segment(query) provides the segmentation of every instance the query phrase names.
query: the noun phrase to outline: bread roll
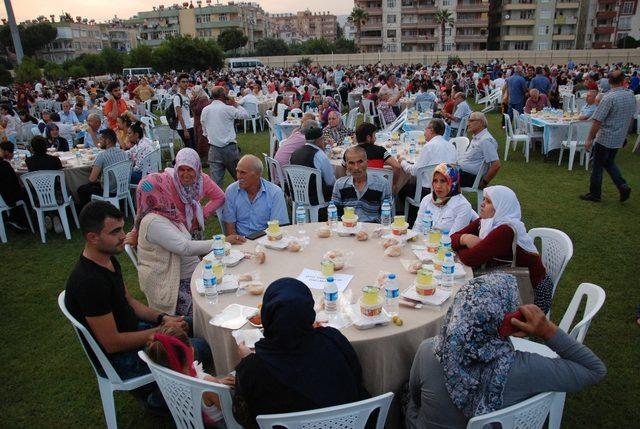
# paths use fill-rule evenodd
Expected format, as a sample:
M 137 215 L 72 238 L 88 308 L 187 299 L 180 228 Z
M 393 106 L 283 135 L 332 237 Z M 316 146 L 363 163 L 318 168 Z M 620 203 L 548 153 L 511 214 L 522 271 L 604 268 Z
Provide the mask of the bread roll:
M 386 249 L 392 246 L 395 246 L 399 244 L 399 241 L 393 238 L 389 238 L 383 241 L 383 247 Z
M 392 245 L 392 246 L 386 248 L 384 252 L 385 256 L 395 257 L 400 256 L 401 252 L 401 247 L 396 245 Z
M 327 227 L 320 227 L 317 232 L 317 236 L 320 238 L 327 238 L 331 236 L 331 232 L 329 228 Z
M 365 231 L 361 231 L 356 234 L 356 239 L 359 241 L 364 241 L 368 240 L 368 235 Z

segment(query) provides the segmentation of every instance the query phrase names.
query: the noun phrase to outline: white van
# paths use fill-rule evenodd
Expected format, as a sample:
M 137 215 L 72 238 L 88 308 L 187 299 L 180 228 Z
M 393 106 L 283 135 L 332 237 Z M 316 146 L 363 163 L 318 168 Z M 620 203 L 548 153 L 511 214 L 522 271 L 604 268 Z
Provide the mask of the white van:
M 253 58 L 228 58 L 227 61 L 228 68 L 233 71 L 245 71 L 257 68 L 263 67 L 263 63 L 259 59 Z
M 124 68 L 123 71 L 123 75 L 124 77 L 135 76 L 142 76 L 154 74 L 154 70 L 150 67 L 141 67 L 137 68 Z

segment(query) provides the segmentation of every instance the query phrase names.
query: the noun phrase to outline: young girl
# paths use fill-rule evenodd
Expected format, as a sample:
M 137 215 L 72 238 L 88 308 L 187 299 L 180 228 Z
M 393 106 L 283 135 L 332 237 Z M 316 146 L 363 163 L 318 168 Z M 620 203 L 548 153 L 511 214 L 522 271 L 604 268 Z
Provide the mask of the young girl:
M 202 368 L 202 364 L 194 360 L 194 350 L 187 335 L 183 330 L 173 327 L 163 327 L 154 335 L 152 340 L 147 345 L 146 352 L 150 359 L 156 363 L 180 373 L 208 381 L 231 386 L 235 386 L 235 377 L 229 376 L 222 379 L 215 378 L 205 373 Z M 220 401 L 218 395 L 212 392 L 204 392 L 202 398 L 202 415 L 206 428 L 224 427 L 224 422 L 220 407 Z

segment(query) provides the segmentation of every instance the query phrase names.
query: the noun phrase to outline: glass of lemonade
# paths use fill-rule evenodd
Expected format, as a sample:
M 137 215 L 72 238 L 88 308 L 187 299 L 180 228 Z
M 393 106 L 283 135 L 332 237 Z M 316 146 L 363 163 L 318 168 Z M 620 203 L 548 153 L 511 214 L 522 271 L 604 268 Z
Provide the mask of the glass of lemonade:
M 329 259 L 323 259 L 321 262 L 321 272 L 323 276 L 328 277 L 332 276 L 334 273 L 334 263 Z
M 436 229 L 432 229 L 428 234 L 428 238 L 427 249 L 429 253 L 435 253 L 438 249 L 440 242 L 441 237 L 441 233 L 440 231 Z
M 212 263 L 213 273 L 215 275 L 217 284 L 221 284 L 223 279 L 224 273 L 224 266 L 223 262 L 218 260 L 214 260 Z

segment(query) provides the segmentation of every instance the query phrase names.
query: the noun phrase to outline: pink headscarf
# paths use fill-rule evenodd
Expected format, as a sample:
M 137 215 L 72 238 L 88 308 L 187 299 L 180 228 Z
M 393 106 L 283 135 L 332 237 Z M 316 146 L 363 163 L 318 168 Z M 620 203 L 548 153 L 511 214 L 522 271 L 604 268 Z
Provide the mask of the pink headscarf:
M 186 365 L 188 368 L 190 376 L 195 377 L 197 373 L 193 367 L 194 358 L 192 349 L 178 338 L 158 333 L 154 333 L 154 340 L 158 341 L 162 344 L 166 351 L 169 362 L 170 368 L 174 371 L 181 373 L 183 373 L 183 368 L 177 355 L 176 348 L 181 349 L 186 361 Z
M 200 158 L 197 152 L 190 148 L 183 148 L 177 153 L 175 161 L 175 168 L 166 168 L 165 172 L 168 176 L 173 178 L 173 182 L 177 197 L 184 203 L 186 224 L 190 231 L 194 217 L 197 219 L 200 229 L 204 231 L 204 216 L 202 207 L 199 201 L 204 197 L 202 170 Z M 180 182 L 177 171 L 180 166 L 189 167 L 195 171 L 196 177 L 194 184 L 186 186 Z
M 138 230 L 140 223 L 145 216 L 150 213 L 155 213 L 168 219 L 176 224 L 185 226 L 185 218 L 176 205 L 172 195 L 173 182 L 170 176 L 162 173 L 152 173 L 143 178 L 138 187 L 136 193 L 137 204 L 138 208 L 135 229 Z

